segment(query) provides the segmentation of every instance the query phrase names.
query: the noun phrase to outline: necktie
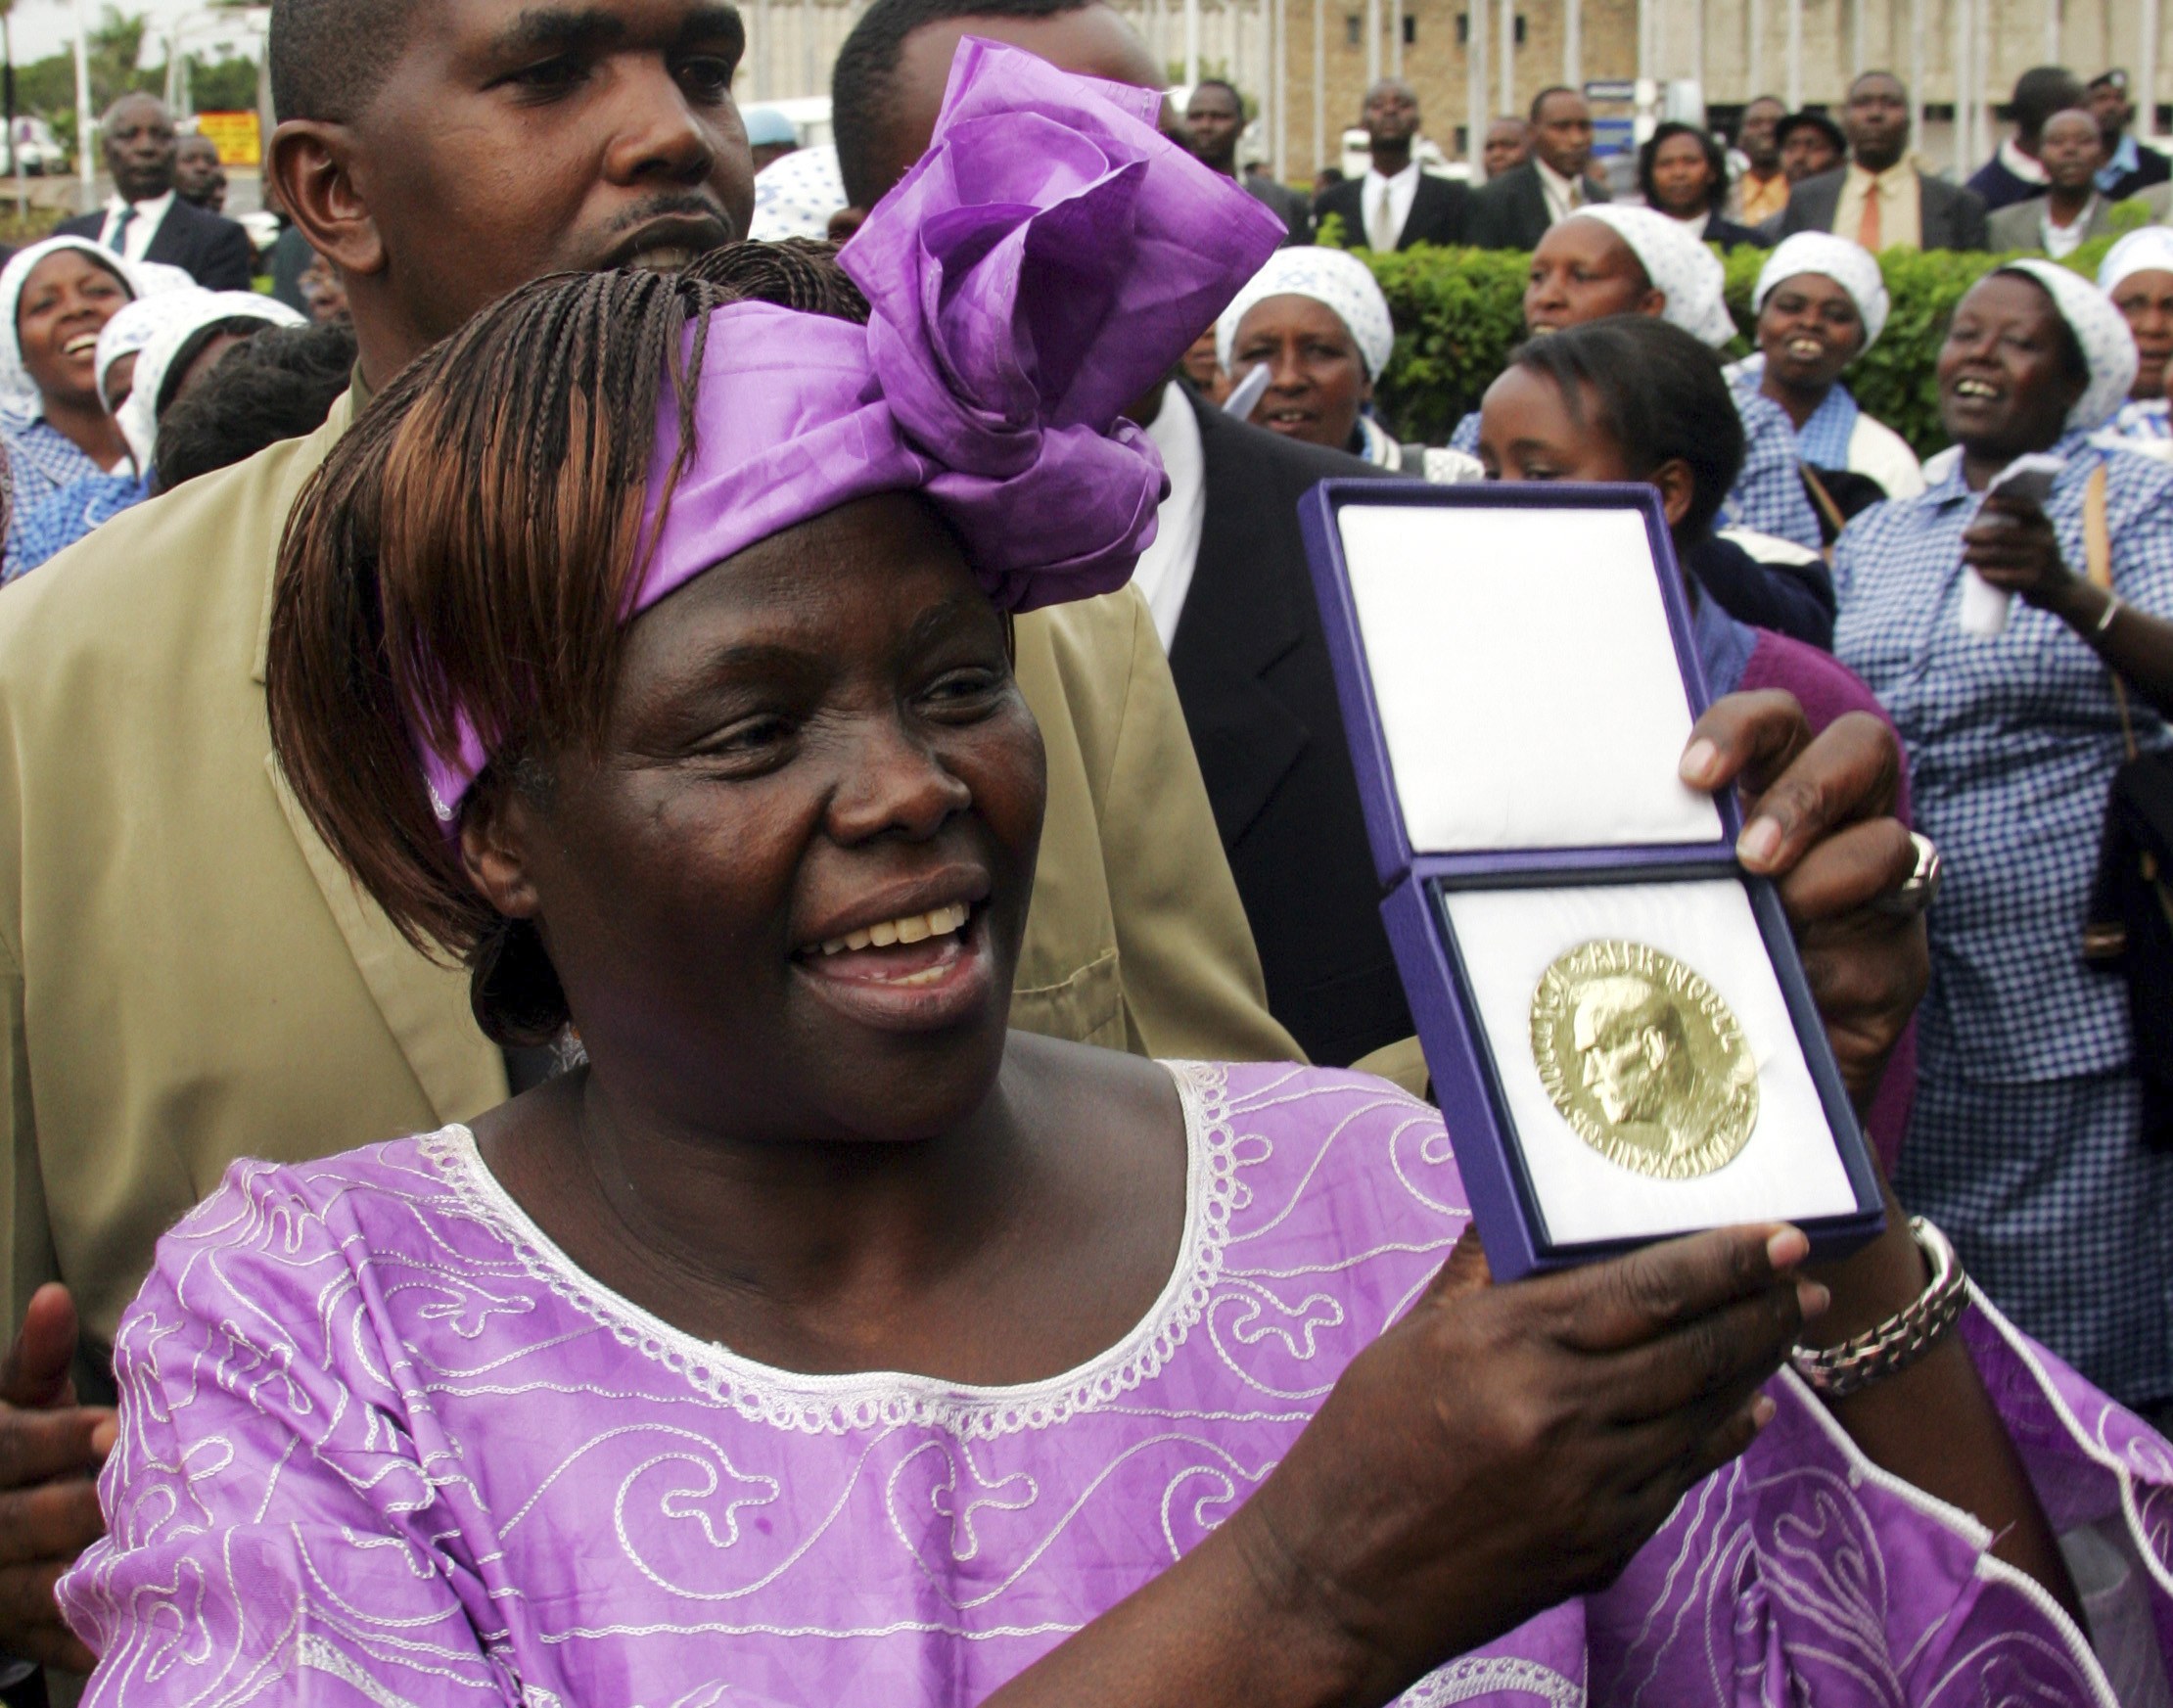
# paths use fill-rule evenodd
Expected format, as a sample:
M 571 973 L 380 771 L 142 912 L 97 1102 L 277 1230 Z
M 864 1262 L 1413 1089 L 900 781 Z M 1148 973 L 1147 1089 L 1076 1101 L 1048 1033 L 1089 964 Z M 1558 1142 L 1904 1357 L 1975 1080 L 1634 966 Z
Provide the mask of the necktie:
M 1381 253 L 1393 251 L 1396 237 L 1391 222 L 1389 182 L 1384 177 L 1368 180 L 1369 202 L 1365 222 L 1367 247 Z
M 1868 185 L 1857 241 L 1865 250 L 1873 254 L 1878 254 L 1881 247 L 1881 222 L 1880 211 L 1881 188 L 1879 180 L 1874 176 Z
M 137 210 L 131 206 L 122 210 L 115 224 L 107 246 L 115 254 L 125 256 L 125 233 L 137 217 Z

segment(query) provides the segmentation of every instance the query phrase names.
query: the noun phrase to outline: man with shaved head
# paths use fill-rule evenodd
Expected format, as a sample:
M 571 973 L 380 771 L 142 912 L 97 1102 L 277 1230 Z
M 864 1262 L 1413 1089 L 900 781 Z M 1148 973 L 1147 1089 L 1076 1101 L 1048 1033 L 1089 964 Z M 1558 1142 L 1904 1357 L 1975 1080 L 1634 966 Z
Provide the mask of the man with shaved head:
M 229 185 L 216 144 L 208 136 L 198 133 L 179 138 L 176 157 L 176 190 L 181 199 L 205 210 L 216 213 L 223 211 Z
M 1329 187 L 1317 201 L 1317 213 L 1341 217 L 1346 245 L 1385 252 L 1410 249 L 1421 244 L 1452 246 L 1464 243 L 1469 192 L 1463 183 L 1424 173 L 1412 153 L 1422 126 L 1420 107 L 1410 84 L 1390 77 L 1375 83 L 1365 95 L 1360 121 L 1367 133 L 1371 160 L 1364 177 Z
M 1168 655 L 1218 831 L 1259 952 L 1271 1011 L 1317 1064 L 1358 1064 L 1422 1088 L 1425 1073 L 1379 910 L 1379 886 L 1364 829 L 1356 777 L 1298 521 L 1300 499 L 1321 480 L 1376 473 L 1368 462 L 1239 421 L 1171 377 L 1126 410 L 1154 439 L 1169 478 L 1156 536 L 1133 575 Z M 1159 90 L 1163 70 L 1127 20 L 1100 0 L 872 0 L 839 53 L 831 97 L 845 186 L 858 208 L 872 207 L 929 144 L 956 43 L 968 34 L 1006 42 L 1069 70 Z
M 0 1650 L 81 1671 L 91 1658 L 59 1622 L 51 1583 L 102 1527 L 89 1474 L 112 1440 L 111 1386 L 108 1348 L 160 1237 L 244 1155 L 293 1163 L 474 1117 L 548 1072 L 548 1055 L 499 1049 L 477 1028 L 467 978 L 421 955 L 354 887 L 298 808 L 270 756 L 262 681 L 278 541 L 295 498 L 377 388 L 496 298 L 544 274 L 625 265 L 673 270 L 745 232 L 754 205 L 750 150 L 729 89 L 746 47 L 739 14 L 717 0 L 274 0 L 269 53 L 280 124 L 267 166 L 280 203 L 346 288 L 359 352 L 354 387 L 319 432 L 196 481 L 111 523 L 0 603 L 0 1098 L 9 1164 L 0 1174 L 0 1317 L 24 1329 L 0 1375 Z M 1021 1028 L 1157 1055 L 1284 1059 L 1297 1052 L 1263 1001 L 1260 970 L 1150 618 L 1132 593 L 1019 618 L 1016 676 L 1043 733 L 1050 803 L 1012 1015 Z
M 104 210 L 63 223 L 58 233 L 85 237 L 131 260 L 156 262 L 181 267 L 206 289 L 247 290 L 254 274 L 254 249 L 243 226 L 182 199 L 175 190 L 179 141 L 165 105 L 148 94 L 128 94 L 116 101 L 101 121 L 100 135 L 106 168 L 115 180 L 115 193 Z
M 1778 132 L 1788 108 L 1777 97 L 1762 94 L 1744 105 L 1734 141 L 1747 162 L 1734 190 L 1733 216 L 1741 225 L 1755 227 L 1784 209 L 1790 186 L 1781 160 Z
M 1850 85 L 1842 122 L 1850 152 L 1846 166 L 1797 182 L 1774 232 L 1780 239 L 1804 230 L 1832 232 L 1878 254 L 1889 249 L 1982 251 L 1987 247 L 1985 205 L 1974 192 L 1918 170 L 1910 152 L 1912 124 L 1909 90 L 1892 71 L 1872 69 L 1859 74 Z

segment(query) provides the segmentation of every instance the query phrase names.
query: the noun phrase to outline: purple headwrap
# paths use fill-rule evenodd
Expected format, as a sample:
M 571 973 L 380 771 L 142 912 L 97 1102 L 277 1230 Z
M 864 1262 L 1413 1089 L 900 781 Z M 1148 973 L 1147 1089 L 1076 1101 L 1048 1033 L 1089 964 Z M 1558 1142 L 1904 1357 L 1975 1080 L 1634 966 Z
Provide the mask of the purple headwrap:
M 679 448 L 675 398 L 662 403 L 642 550 L 652 553 L 626 622 L 740 549 L 854 500 L 888 491 L 922 490 L 958 535 L 978 579 L 999 609 L 1024 611 L 1119 589 L 1153 537 L 1165 475 L 1149 439 L 1120 412 L 1162 378 L 1286 235 L 1280 221 L 1236 183 L 1210 170 L 1158 132 L 1159 93 L 1070 74 L 1017 48 L 969 36 L 959 43 L 929 152 L 878 205 L 838 258 L 873 308 L 868 327 L 758 302 L 731 303 L 711 316 L 697 412 L 697 439 L 667 508 L 663 484 Z M 448 826 L 488 754 L 463 719 L 459 756 L 423 755 L 435 810 Z

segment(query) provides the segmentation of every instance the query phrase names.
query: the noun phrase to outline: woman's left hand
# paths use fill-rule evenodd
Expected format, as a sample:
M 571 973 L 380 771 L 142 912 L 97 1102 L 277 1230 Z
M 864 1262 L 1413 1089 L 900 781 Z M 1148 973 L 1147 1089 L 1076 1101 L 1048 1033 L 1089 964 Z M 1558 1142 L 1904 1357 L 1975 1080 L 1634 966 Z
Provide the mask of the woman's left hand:
M 1888 1057 L 1908 1023 L 1928 980 L 1928 949 L 1921 916 L 1872 906 L 1899 892 L 1917 869 L 1917 848 L 1894 813 L 1901 771 L 1900 744 L 1886 725 L 1866 713 L 1847 714 L 1814 739 L 1801 706 L 1785 692 L 1768 691 L 1725 696 L 1698 720 L 1683 759 L 1682 775 L 1690 786 L 1714 792 L 1733 783 L 1742 791 L 1746 822 L 1736 850 L 1745 869 L 1774 879 L 1796 935 L 1809 984 L 1852 1097 L 1861 1111 L 1876 1092 Z
M 1973 524 L 1963 533 L 1964 559 L 1989 585 L 2017 595 L 2033 605 L 2053 606 L 2072 590 L 2078 579 L 2063 562 L 2057 533 L 2042 508 L 2028 499 L 1995 492 L 1986 498 Z

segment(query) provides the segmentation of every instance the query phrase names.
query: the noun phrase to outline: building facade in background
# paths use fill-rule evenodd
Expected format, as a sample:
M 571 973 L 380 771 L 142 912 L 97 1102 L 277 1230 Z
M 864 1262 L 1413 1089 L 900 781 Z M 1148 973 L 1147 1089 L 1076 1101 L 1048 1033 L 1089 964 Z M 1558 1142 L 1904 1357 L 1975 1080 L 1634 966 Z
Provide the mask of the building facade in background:
M 1538 89 L 1563 82 L 1589 88 L 1604 133 L 1620 141 L 1639 111 L 1634 85 L 1648 78 L 1647 115 L 1673 84 L 1677 101 L 1699 98 L 1724 120 L 1752 96 L 1770 92 L 1794 105 L 1835 106 L 1857 69 L 1888 68 L 1910 82 L 1919 107 L 1919 151 L 1929 170 L 1954 164 L 1958 124 L 1965 172 L 1988 156 L 2003 132 L 1994 113 L 2021 71 L 2038 63 L 2064 63 L 2086 78 L 2113 66 L 2127 69 L 2137 93 L 2138 131 L 2159 132 L 2173 89 L 2158 0 L 1117 0 L 1180 84 L 1189 71 L 1230 77 L 1260 108 L 1265 152 L 1277 175 L 1302 180 L 1335 160 L 1371 78 L 1400 73 L 1418 90 L 1429 136 L 1451 160 L 1462 160 L 1470 117 L 1523 112 Z M 829 68 L 858 10 L 852 0 L 744 0 L 751 46 L 738 90 L 743 101 L 827 94 Z M 2158 109 L 2147 121 L 2140 91 L 2153 85 Z

